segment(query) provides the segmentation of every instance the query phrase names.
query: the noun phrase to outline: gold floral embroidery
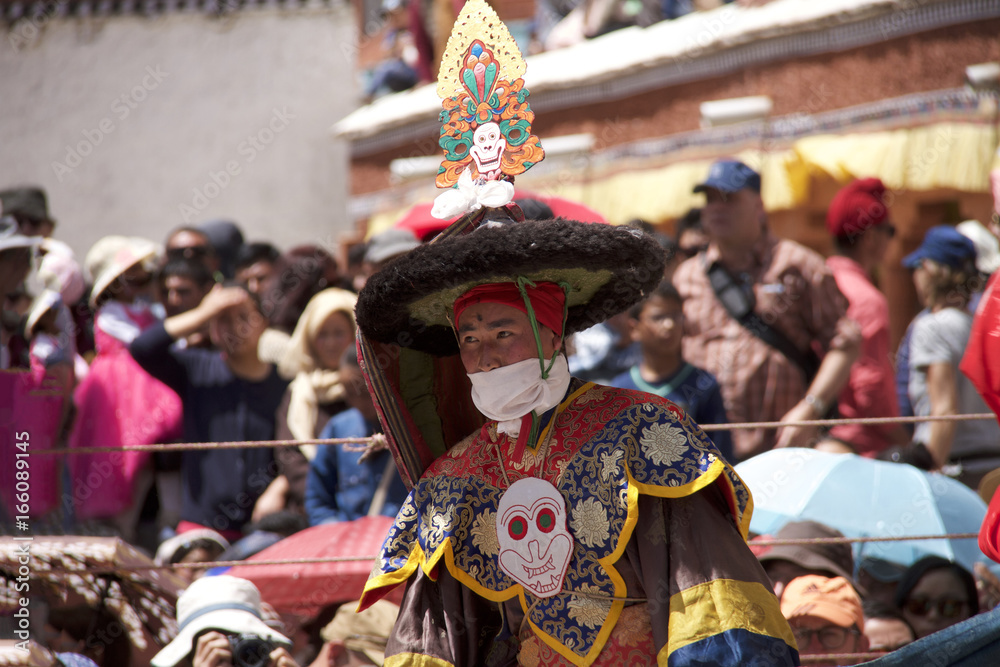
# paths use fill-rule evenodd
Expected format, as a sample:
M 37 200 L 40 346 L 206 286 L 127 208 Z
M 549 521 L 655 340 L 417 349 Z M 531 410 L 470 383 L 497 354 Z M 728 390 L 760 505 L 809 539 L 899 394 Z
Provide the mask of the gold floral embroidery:
M 472 538 L 473 544 L 481 550 L 485 554 L 493 556 L 499 554 L 499 542 L 496 533 L 496 513 L 487 509 L 480 513 L 476 518 L 470 531 Z
M 652 633 L 649 608 L 649 604 L 638 604 L 624 608 L 612 633 L 612 639 L 623 646 L 634 647 L 648 641 Z
M 449 528 L 451 522 L 449 516 L 443 513 L 436 513 L 431 516 L 430 527 L 431 544 L 436 545 L 442 541 L 444 536 L 445 530 Z
M 617 449 L 611 452 L 606 452 L 601 454 L 601 477 L 606 482 L 613 478 L 618 472 L 620 468 L 620 461 L 624 454 L 622 450 Z
M 603 546 L 609 537 L 610 525 L 606 512 L 600 501 L 594 498 L 586 498 L 573 509 L 571 522 L 571 526 L 574 536 L 587 546 L 592 547 Z
M 643 451 L 649 459 L 658 465 L 671 465 L 683 458 L 688 447 L 684 429 L 665 423 L 653 423 L 643 430 L 640 440 Z
M 580 624 L 592 628 L 601 627 L 610 612 L 611 606 L 611 600 L 590 596 L 606 596 L 605 592 L 598 587 L 586 584 L 580 587 L 580 592 L 588 595 L 573 595 L 567 605 L 569 615 Z

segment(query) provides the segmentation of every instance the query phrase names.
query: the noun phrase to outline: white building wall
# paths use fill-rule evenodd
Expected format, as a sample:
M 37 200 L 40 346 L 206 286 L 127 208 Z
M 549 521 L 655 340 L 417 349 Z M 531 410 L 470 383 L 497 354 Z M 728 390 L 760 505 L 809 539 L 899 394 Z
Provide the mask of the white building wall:
M 0 156 L 0 187 L 37 183 L 48 191 L 50 212 L 59 222 L 54 236 L 69 243 L 81 257 L 95 240 L 112 232 L 139 235 L 161 242 L 174 227 L 221 218 L 237 221 L 248 240 L 270 240 L 283 249 L 305 242 L 333 243 L 351 227 L 346 215 L 349 153 L 346 142 L 330 136 L 330 123 L 356 108 L 352 14 L 348 6 L 301 9 L 250 9 L 218 18 L 195 12 L 149 17 L 60 18 L 12 26 L 0 48 Z

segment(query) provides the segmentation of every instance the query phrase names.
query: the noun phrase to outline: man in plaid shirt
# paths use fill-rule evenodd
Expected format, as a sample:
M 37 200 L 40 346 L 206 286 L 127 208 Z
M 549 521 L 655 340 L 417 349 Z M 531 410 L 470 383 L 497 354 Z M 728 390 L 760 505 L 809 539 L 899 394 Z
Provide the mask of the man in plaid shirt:
M 684 262 L 674 275 L 674 283 L 684 299 L 685 331 L 683 354 L 693 365 L 706 369 L 719 380 L 730 422 L 784 421 L 791 422 L 824 418 L 838 397 L 860 348 L 860 331 L 846 315 L 847 303 L 820 255 L 794 242 L 777 238 L 769 230 L 760 191 L 760 175 L 742 162 L 724 159 L 712 165 L 708 178 L 694 189 L 707 197 L 701 220 L 711 240 L 707 250 Z M 788 426 L 781 429 L 733 430 L 736 459 L 743 460 L 774 447 L 809 446 L 817 436 L 817 428 Z M 724 306 L 712 285 L 709 272 L 721 273 L 730 281 L 723 293 L 734 294 L 752 320 L 738 319 Z M 778 332 L 782 345 L 766 342 L 752 330 L 762 322 Z M 818 356 L 818 370 L 803 367 L 802 357 Z

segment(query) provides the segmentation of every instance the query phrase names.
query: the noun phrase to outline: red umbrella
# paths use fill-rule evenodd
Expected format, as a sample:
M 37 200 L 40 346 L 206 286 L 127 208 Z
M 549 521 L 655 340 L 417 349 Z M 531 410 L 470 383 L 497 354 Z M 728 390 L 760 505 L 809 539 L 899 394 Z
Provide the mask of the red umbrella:
M 548 205 L 556 217 L 562 217 L 585 222 L 607 223 L 606 219 L 599 213 L 584 205 L 574 201 L 560 197 L 547 196 L 524 190 L 515 190 L 515 199 L 536 199 Z M 442 220 L 432 217 L 431 212 L 434 202 L 422 202 L 414 205 L 393 225 L 398 228 L 410 229 L 424 242 L 450 225 L 454 220 Z
M 279 614 L 295 616 L 303 619 L 316 617 L 323 608 L 359 599 L 377 555 L 393 521 L 390 516 L 363 517 L 353 521 L 324 524 L 307 529 L 282 540 L 248 559 L 246 565 L 234 566 L 226 574 L 250 580 L 259 588 L 263 600 L 271 605 Z M 254 561 L 314 559 L 321 558 L 345 558 L 341 561 L 310 563 L 252 565 Z M 393 601 L 400 603 L 401 594 Z

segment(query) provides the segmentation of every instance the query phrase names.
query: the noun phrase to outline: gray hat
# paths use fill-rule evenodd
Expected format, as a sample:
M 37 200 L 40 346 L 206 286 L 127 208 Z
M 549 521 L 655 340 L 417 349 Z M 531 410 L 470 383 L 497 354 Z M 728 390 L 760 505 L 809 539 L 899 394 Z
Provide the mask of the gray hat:
M 368 242 L 365 258 L 366 262 L 377 264 L 412 250 L 420 245 L 420 241 L 411 230 L 399 228 L 391 228 L 373 236 Z
M 854 567 L 853 555 L 850 545 L 846 543 L 816 543 L 796 545 L 776 545 L 757 555 L 760 562 L 771 560 L 786 560 L 812 571 L 826 571 L 832 576 L 841 576 L 854 583 L 853 571 Z M 813 521 L 794 521 L 785 525 L 773 536 L 778 539 L 843 538 L 843 533 L 823 524 Z
M 2 203 L 2 212 L 6 215 L 12 215 L 19 219 L 23 217 L 38 221 L 51 221 L 48 211 L 46 194 L 41 188 L 30 186 L 11 188 L 0 191 L 0 203 Z

